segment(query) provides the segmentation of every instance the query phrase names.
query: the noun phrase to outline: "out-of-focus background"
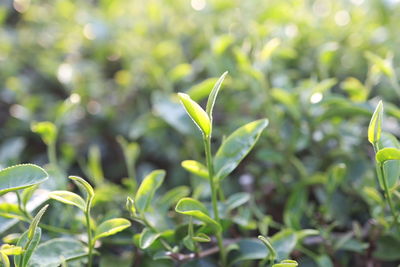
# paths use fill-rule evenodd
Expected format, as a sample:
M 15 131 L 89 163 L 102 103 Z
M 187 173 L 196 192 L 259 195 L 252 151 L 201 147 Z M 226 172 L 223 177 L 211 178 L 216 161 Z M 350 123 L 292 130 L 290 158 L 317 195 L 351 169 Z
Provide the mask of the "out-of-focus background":
M 186 159 L 203 160 L 201 136 L 178 102 L 175 92 L 185 92 L 202 104 L 218 77 L 225 71 L 230 71 L 216 102 L 214 124 L 214 152 L 222 138 L 244 123 L 267 116 L 270 124 L 252 153 L 224 184 L 227 193 L 252 189 L 266 214 L 293 228 L 320 228 L 332 223 L 340 231 L 351 229 L 355 223 L 363 226 L 369 218 L 380 217 L 383 211 L 371 208 L 376 204 L 370 194 L 378 193 L 372 158 L 374 153 L 367 141 L 366 131 L 371 114 L 379 99 L 385 100 L 386 115 L 384 128 L 397 136 L 400 132 L 399 86 L 400 34 L 400 0 L 307 1 L 295 0 L 242 1 L 238 0 L 79 0 L 1 0 L 0 5 L 0 167 L 28 161 L 44 166 L 49 160 L 46 145 L 35 131 L 35 122 L 48 121 L 57 127 L 56 159 L 63 173 L 96 177 L 96 167 L 85 167 L 100 158 L 103 173 L 97 174 L 117 184 L 123 183 L 123 178 L 128 176 L 121 148 L 116 137 L 120 136 L 138 145 L 136 166 L 138 181 L 150 170 L 157 168 L 167 169 L 165 189 L 182 184 L 197 184 L 179 164 Z M 330 183 L 330 170 L 341 162 L 347 166 L 346 176 L 328 189 L 323 185 Z M 364 253 L 364 247 L 348 247 L 344 259 L 354 259 L 353 253 Z

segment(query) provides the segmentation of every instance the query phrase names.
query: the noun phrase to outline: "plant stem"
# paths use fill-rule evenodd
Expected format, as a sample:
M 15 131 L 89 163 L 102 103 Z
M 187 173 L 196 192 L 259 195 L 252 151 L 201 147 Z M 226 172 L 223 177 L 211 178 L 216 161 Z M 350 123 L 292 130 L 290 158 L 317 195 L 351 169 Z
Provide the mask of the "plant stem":
M 392 200 L 391 194 L 387 183 L 386 178 L 384 173 L 383 164 L 379 164 L 379 170 L 381 174 L 383 184 L 386 197 L 387 200 L 393 217 L 394 218 L 394 222 L 399 231 L 400 231 L 400 225 L 398 221 L 398 215 L 395 210 Z
M 85 213 L 86 221 L 87 232 L 88 242 L 88 250 L 89 248 L 88 255 L 88 267 L 91 267 L 92 265 L 92 260 L 93 248 L 94 244 L 92 244 L 92 234 L 91 230 L 90 215 L 90 211 L 88 208 Z
M 220 225 L 219 210 L 218 212 L 217 197 L 217 191 L 219 187 L 218 185 L 218 181 L 215 181 L 211 151 L 211 146 L 210 137 L 204 137 L 203 140 L 204 141 L 205 153 L 207 164 L 209 176 L 211 191 L 212 205 L 214 214 L 214 218 Z M 222 232 L 221 233 L 220 231 L 216 233 L 216 236 L 220 252 L 222 262 L 222 266 L 226 266 L 226 256 L 225 249 L 223 245 Z

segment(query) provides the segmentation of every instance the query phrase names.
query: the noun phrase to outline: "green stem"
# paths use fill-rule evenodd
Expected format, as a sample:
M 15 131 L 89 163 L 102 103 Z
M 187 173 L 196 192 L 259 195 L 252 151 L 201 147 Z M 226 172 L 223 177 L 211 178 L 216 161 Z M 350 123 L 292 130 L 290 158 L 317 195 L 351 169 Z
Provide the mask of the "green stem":
M 93 255 L 93 248 L 94 244 L 92 244 L 92 236 L 90 214 L 90 208 L 87 208 L 86 213 L 85 211 L 86 223 L 87 230 L 88 244 L 88 250 L 89 248 L 88 255 L 88 267 L 91 267 L 92 265 Z
M 211 191 L 212 205 L 214 214 L 214 218 L 220 225 L 219 210 L 218 212 L 217 197 L 217 191 L 219 187 L 218 185 L 218 181 L 215 181 L 211 151 L 211 146 L 210 137 L 204 137 L 203 139 L 204 143 L 206 160 L 208 169 L 210 183 Z M 223 245 L 222 232 L 218 232 L 216 235 L 218 246 L 220 250 L 220 253 L 222 262 L 222 266 L 226 266 L 226 256 L 225 249 Z
M 382 180 L 386 197 L 387 200 L 393 217 L 394 218 L 394 222 L 399 231 L 400 231 L 400 225 L 398 221 L 398 215 L 395 210 L 392 200 L 391 194 L 387 183 L 386 178 L 384 173 L 383 164 L 379 164 L 379 170 L 381 173 Z
M 59 166 L 57 165 L 56 148 L 56 144 L 55 142 L 51 142 L 48 146 L 48 151 L 47 149 L 48 155 L 49 163 L 54 166 Z

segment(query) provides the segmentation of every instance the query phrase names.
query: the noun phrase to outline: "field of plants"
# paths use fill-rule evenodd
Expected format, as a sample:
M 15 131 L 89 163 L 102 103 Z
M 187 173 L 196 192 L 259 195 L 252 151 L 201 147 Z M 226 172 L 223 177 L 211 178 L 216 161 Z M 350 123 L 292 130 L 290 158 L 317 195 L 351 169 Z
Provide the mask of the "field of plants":
M 400 265 L 400 33 L 400 0 L 270 0 L 266 1 L 210 0 L 0 0 L 0 266 L 33 267 L 113 267 L 195 266 L 342 267 L 350 266 L 393 267 Z

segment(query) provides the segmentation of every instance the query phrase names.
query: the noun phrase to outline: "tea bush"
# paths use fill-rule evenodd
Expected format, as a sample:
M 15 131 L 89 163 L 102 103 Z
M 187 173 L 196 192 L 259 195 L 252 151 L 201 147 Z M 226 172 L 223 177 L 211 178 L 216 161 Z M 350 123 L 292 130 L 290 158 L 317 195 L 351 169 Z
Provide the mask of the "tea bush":
M 128 1 L 116 0 L 82 1 L 56 0 L 5 0 L 0 3 L 0 194 L 0 265 L 9 266 L 298 266 L 397 266 L 400 262 L 399 196 L 398 189 L 400 171 L 399 134 L 399 36 L 397 32 L 400 4 L 394 0 L 299 1 L 175 0 Z

